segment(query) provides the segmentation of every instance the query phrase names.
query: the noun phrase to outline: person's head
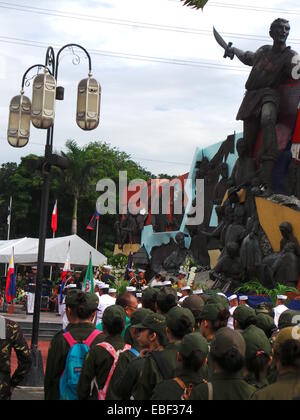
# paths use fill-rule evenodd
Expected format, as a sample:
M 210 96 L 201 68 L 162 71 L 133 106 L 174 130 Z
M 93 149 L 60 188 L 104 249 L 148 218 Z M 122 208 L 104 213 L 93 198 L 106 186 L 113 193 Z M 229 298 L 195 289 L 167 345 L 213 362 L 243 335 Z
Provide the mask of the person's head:
M 70 289 L 67 294 L 65 302 L 66 304 L 66 314 L 68 319 L 71 324 L 87 323 L 91 322 L 95 319 L 96 313 L 98 307 L 99 301 L 98 297 L 94 294 L 86 293 L 76 289 Z
M 216 373 L 225 372 L 228 374 L 233 374 L 238 372 L 242 370 L 245 362 L 246 348 L 245 340 L 240 333 L 229 328 L 226 327 L 221 329 L 217 332 L 213 341 L 211 345 L 211 357 Z
M 300 311 L 289 310 L 284 312 L 280 315 L 280 317 L 278 322 L 278 326 L 279 330 L 281 330 L 285 328 L 292 327 L 297 325 L 300 324 Z
M 138 330 L 137 339 L 141 349 L 148 349 L 152 351 L 162 347 L 165 347 L 167 343 L 166 330 L 166 320 L 162 315 L 151 312 L 144 318 L 142 322 L 131 326 L 137 330 Z
M 229 302 L 230 307 L 233 308 L 238 306 L 239 304 L 238 297 L 237 295 L 234 295 L 230 296 L 228 300 Z
M 109 294 L 109 290 L 110 286 L 108 284 L 104 284 L 102 283 L 99 288 L 99 294 L 100 296 L 107 295 Z
M 249 307 L 245 306 L 239 306 L 235 311 L 233 315 L 234 321 L 234 329 L 237 330 L 243 330 L 247 329 L 250 325 L 256 325 L 257 323 L 257 318 L 255 310 Z
M 145 270 L 139 270 L 139 271 L 138 275 L 140 280 L 146 279 L 145 278 L 145 272 L 146 274 Z
M 240 306 L 244 306 L 248 305 L 248 297 L 246 296 L 240 296 L 239 300 L 239 304 Z
M 107 265 L 103 267 L 103 273 L 106 275 L 110 275 L 112 270 L 112 267 Z
M 275 44 L 280 45 L 285 45 L 290 32 L 290 26 L 289 21 L 279 18 L 272 22 L 270 29 L 270 35 L 272 39 L 273 39 Z
M 269 340 L 265 334 L 261 329 L 254 326 L 250 326 L 242 334 L 246 344 L 246 367 L 248 372 L 254 374 L 256 380 L 259 381 L 263 379 L 267 376 L 268 369 L 271 365 L 273 360 L 272 357 L 272 347 Z
M 126 325 L 126 314 L 124 310 L 121 306 L 115 305 L 114 305 L 105 309 L 103 316 L 102 323 L 103 321 L 103 332 L 106 333 L 111 336 L 120 335 L 123 331 Z
M 192 313 L 195 319 L 195 327 L 196 329 L 200 329 L 201 321 L 202 321 L 201 316 L 202 310 L 204 306 L 204 302 L 202 298 L 200 296 L 194 295 L 193 295 L 184 300 L 182 307 L 185 308 L 189 309 Z
M 198 333 L 192 333 L 184 336 L 184 337 L 179 347 L 179 353 L 178 358 L 182 365 L 183 369 L 192 372 L 196 373 L 200 371 L 200 369 L 206 366 L 209 350 L 208 344 L 206 340 Z
M 266 314 L 262 313 L 261 313 L 256 316 L 257 323 L 257 327 L 264 331 L 264 332 L 270 340 L 277 328 L 274 322 L 274 318 L 273 318 Z
M 181 291 L 182 292 L 182 296 L 185 297 L 187 297 L 191 295 L 192 291 L 191 292 L 191 287 L 189 286 L 185 286 L 187 287 L 183 287 Z
M 134 270 L 130 269 L 129 272 L 129 278 L 130 280 L 134 278 L 135 277 L 135 273 Z
M 37 275 L 37 268 L 38 267 L 34 266 L 32 268 L 32 273 L 34 276 Z
M 156 312 L 156 304 L 158 293 L 159 293 L 157 289 L 151 288 L 147 288 L 143 293 L 142 299 L 141 301 L 143 308 L 148 309 L 149 309 L 154 312 Z
M 220 304 L 208 304 L 204 306 L 200 315 L 201 321 L 200 330 L 202 334 L 207 340 L 211 340 L 214 338 L 217 331 L 227 326 L 229 318 L 230 318 L 230 314 L 229 310 Z
M 159 314 L 166 315 L 169 311 L 171 309 L 177 306 L 178 300 L 177 293 L 175 289 L 169 288 L 162 288 L 157 296 L 156 307 L 156 312 L 161 313 Z
M 279 333 L 274 344 L 274 354 L 278 372 L 289 371 L 295 371 L 300 372 L 300 327 L 298 326 L 283 329 Z
M 168 313 L 166 319 L 167 326 L 166 331 L 169 342 L 172 342 L 180 340 L 187 334 L 193 333 L 195 326 L 195 321 L 194 317 L 192 313 L 189 309 L 183 308 L 177 306 L 172 308 Z
M 125 336 L 125 340 L 127 344 L 134 345 L 135 341 L 136 343 L 138 338 L 139 332 L 139 330 L 133 326 L 136 325 L 141 324 L 144 320 L 150 313 L 152 312 L 148 309 L 141 308 L 143 309 L 139 309 L 132 315 L 131 320 L 130 328 L 126 330 Z
M 117 297 L 116 304 L 117 305 L 121 306 L 124 310 L 129 319 L 130 318 L 131 318 L 133 314 L 138 308 L 138 302 L 135 296 L 130 293 L 126 292 Z
M 117 295 L 117 290 L 113 288 L 110 288 L 108 293 L 109 293 L 110 296 L 116 299 Z
M 285 306 L 287 304 L 288 298 L 286 295 L 279 295 L 278 294 L 277 299 L 276 305 L 278 306 L 283 305 Z

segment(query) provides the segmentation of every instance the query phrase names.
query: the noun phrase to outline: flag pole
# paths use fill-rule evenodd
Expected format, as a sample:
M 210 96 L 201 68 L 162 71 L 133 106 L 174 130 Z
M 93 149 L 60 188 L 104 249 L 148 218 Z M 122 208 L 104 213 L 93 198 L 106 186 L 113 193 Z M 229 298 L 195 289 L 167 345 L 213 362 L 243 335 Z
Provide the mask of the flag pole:
M 96 250 L 98 250 L 99 234 L 99 223 L 100 219 L 98 218 L 97 222 L 96 237 Z
M 53 270 L 53 266 L 51 264 L 50 271 L 50 281 L 52 281 Z M 55 239 L 55 232 L 53 232 L 53 239 Z
M 7 222 L 8 226 L 7 241 L 11 240 L 10 239 L 11 225 L 12 204 L 13 200 L 12 195 L 10 198 L 9 213 Z M 7 263 L 5 266 L 5 276 L 7 275 L 8 267 Z

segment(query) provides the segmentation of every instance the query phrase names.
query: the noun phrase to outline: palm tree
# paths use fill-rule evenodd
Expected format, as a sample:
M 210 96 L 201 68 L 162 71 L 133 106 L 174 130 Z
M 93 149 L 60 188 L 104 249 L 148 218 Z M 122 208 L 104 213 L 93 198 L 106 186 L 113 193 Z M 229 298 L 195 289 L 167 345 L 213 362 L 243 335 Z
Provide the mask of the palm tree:
M 206 4 L 209 1 L 207 0 L 180 0 L 185 3 L 183 4 L 193 8 L 199 9 L 203 9 Z
M 77 234 L 77 226 L 78 204 L 79 198 L 88 190 L 95 166 L 96 162 L 92 158 L 87 147 L 80 148 L 74 140 L 70 140 L 66 142 L 67 153 L 61 152 L 61 154 L 69 160 L 69 166 L 65 174 L 65 179 L 66 187 L 72 194 L 74 198 L 74 202 L 72 222 L 72 233 L 73 235 Z

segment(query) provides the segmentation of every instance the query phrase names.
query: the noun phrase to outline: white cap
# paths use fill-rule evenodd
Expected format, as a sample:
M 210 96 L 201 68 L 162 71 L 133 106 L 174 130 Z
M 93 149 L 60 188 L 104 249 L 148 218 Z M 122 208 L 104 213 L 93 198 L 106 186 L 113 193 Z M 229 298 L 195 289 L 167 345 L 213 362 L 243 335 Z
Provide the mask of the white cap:
M 185 291 L 190 291 L 191 289 L 191 287 L 189 286 L 185 286 L 187 287 L 184 287 L 180 290 Z
M 150 287 L 148 286 L 144 286 L 143 288 L 142 286 L 142 291 L 144 291 L 148 289 Z
M 134 272 L 134 269 L 130 268 L 129 270 L 128 268 L 128 272 Z
M 249 300 L 248 296 L 240 296 L 239 300 L 242 301 L 248 301 Z
M 134 287 L 130 286 L 126 288 L 127 292 L 132 293 L 136 292 L 137 289 Z
M 65 289 L 73 289 L 77 288 L 77 285 L 75 284 L 70 284 L 66 286 Z
M 32 270 L 37 270 L 38 269 L 37 266 L 32 266 Z
M 146 273 L 146 270 L 140 269 L 137 271 L 140 273 Z
M 178 292 L 177 294 L 178 298 L 182 298 L 182 294 Z
M 223 293 L 217 293 L 217 295 L 223 297 L 227 299 L 227 296 Z
M 194 291 L 194 295 L 200 295 L 204 294 L 203 290 L 201 289 L 196 290 Z
M 109 285 L 102 282 L 100 286 L 99 286 L 101 290 L 108 289 L 111 287 Z
M 277 298 L 279 300 L 286 300 L 289 298 L 285 295 L 278 295 Z
M 117 290 L 113 288 L 111 289 L 109 289 L 109 294 L 113 294 L 117 293 Z
M 98 280 L 94 280 L 94 285 L 100 288 L 103 283 L 102 282 Z
M 183 271 L 181 269 L 178 273 L 178 275 L 182 275 L 186 276 L 188 274 Z
M 137 292 L 136 295 L 137 298 L 142 298 L 143 295 L 142 292 Z
M 165 281 L 161 284 L 164 286 L 172 286 L 172 282 L 170 281 Z
M 108 265 L 104 265 L 103 268 L 106 270 L 112 270 L 113 267 Z
M 238 298 L 238 296 L 234 294 L 235 295 L 233 295 L 228 298 L 229 302 L 234 301 L 232 300 L 237 300 Z

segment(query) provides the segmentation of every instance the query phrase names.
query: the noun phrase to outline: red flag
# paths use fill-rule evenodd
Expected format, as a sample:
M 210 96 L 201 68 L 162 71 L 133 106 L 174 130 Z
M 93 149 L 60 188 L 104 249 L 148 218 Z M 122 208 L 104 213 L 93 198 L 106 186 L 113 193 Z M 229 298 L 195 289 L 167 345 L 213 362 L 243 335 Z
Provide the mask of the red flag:
M 54 234 L 56 233 L 57 229 L 57 200 L 56 202 L 53 210 L 52 217 L 51 227 Z
M 6 300 L 9 304 L 12 303 L 16 296 L 16 287 L 15 278 L 14 259 L 14 248 L 12 251 L 12 255 L 10 261 L 9 267 L 7 275 L 6 286 Z
M 99 214 L 96 210 L 92 217 L 92 219 L 91 219 L 89 224 L 86 229 L 92 231 L 96 230 L 97 222 L 100 218 L 100 212 Z
M 66 262 L 65 262 L 61 277 L 62 281 L 60 289 L 60 303 L 64 302 L 63 301 L 63 291 L 66 285 L 67 279 L 67 273 L 71 271 L 71 264 L 70 259 L 71 261 L 70 252 L 70 243 L 69 241 L 68 248 Z

